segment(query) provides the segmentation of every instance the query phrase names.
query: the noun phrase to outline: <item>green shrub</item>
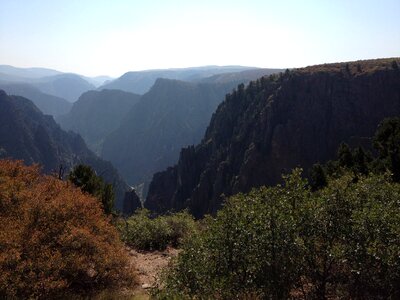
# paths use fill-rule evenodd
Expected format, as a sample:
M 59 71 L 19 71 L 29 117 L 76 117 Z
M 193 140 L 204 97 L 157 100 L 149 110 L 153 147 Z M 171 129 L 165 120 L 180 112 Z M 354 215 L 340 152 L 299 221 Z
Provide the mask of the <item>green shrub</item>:
M 123 222 L 118 225 L 122 234 L 124 241 L 135 248 L 141 250 L 164 250 L 169 245 L 177 248 L 182 243 L 186 236 L 190 235 L 196 231 L 196 225 L 192 216 L 188 213 L 184 212 L 163 216 L 159 216 L 151 219 L 149 210 L 143 209 L 138 209 L 134 215 L 127 219 L 125 223 Z
M 163 217 L 158 218 L 164 218 L 170 229 L 169 244 L 175 247 L 182 245 L 186 238 L 189 237 L 196 232 L 197 226 L 192 215 L 191 215 L 186 211 L 168 215 Z
M 241 194 L 231 197 L 220 211 L 215 219 L 209 218 L 204 231 L 192 237 L 191 241 L 185 244 L 183 251 L 165 275 L 163 283 L 165 289 L 159 293 L 173 295 L 180 292 L 190 297 L 201 295 L 211 298 L 222 298 L 226 299 L 241 298 L 250 295 L 262 297 L 268 294 L 280 299 L 287 298 L 291 287 L 295 284 L 298 277 L 300 263 L 297 259 L 300 248 L 296 240 L 298 235 L 296 224 L 298 202 L 303 200 L 305 194 L 309 193 L 305 187 L 306 183 L 300 177 L 300 172 L 296 171 L 293 177 L 287 178 L 287 184 L 292 186 L 284 189 L 279 186 L 275 188 L 263 188 L 255 190 L 246 195 Z
M 239 194 L 230 198 L 214 218 L 208 217 L 202 224 L 203 230 L 194 234 L 184 243 L 183 250 L 164 273 L 161 283 L 162 289 L 155 292 L 156 296 L 167 299 L 178 296 L 190 298 L 213 299 L 253 298 L 284 299 L 297 297 L 315 299 L 337 298 L 366 299 L 398 299 L 400 295 L 400 224 L 400 185 L 391 181 L 390 175 L 359 176 L 356 182 L 351 171 L 336 179 L 328 179 L 328 186 L 315 192 L 310 191 L 299 170 L 295 170 L 290 176 L 286 176 L 284 186 L 256 189 L 245 195 Z

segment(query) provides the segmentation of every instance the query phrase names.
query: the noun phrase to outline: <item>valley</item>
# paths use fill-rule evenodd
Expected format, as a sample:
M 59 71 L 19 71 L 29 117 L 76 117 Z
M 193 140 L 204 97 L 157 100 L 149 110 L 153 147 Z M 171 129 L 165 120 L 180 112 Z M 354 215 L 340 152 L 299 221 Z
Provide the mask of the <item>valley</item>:
M 193 249 L 204 247 L 204 259 L 218 248 L 208 248 L 209 238 L 217 238 L 218 221 L 230 216 L 229 207 L 240 210 L 257 204 L 256 188 L 260 188 L 261 197 L 274 198 L 269 193 L 276 189 L 290 189 L 291 182 L 303 171 L 305 193 L 297 200 L 306 205 L 305 198 L 319 195 L 318 189 L 329 190 L 336 180 L 346 180 L 346 168 L 352 169 L 357 182 L 363 176 L 372 180 L 387 167 L 396 176 L 398 167 L 394 157 L 388 156 L 393 163 L 387 163 L 383 156 L 374 157 L 368 150 L 378 147 L 373 135 L 383 120 L 400 115 L 400 59 L 380 59 L 314 66 L 277 73 L 267 70 L 265 75 L 249 82 L 254 70 L 250 70 L 219 74 L 189 82 L 174 79 L 158 78 L 147 93 L 140 95 L 120 90 L 91 90 L 83 93 L 63 115 L 53 109 L 62 106 L 47 103 L 61 101 L 57 97 L 25 83 L 9 83 L 5 86 L 10 93 L 19 93 L 23 96 L 10 96 L 3 90 L 0 96 L 1 129 L 0 134 L 0 154 L 3 159 L 20 159 L 27 165 L 39 163 L 43 173 L 52 174 L 62 180 L 72 180 L 71 173 L 78 166 L 83 164 L 92 167 L 95 175 L 73 175 L 83 177 L 74 180 L 83 191 L 90 191 L 91 177 L 98 176 L 111 185 L 115 193 L 113 221 L 127 247 L 131 266 L 136 266 L 138 288 L 123 289 L 114 293 L 123 297 L 148 297 L 149 293 L 156 297 L 176 297 L 176 287 L 191 289 L 190 295 L 214 293 L 203 286 L 195 288 L 192 282 L 178 277 L 187 272 L 204 272 L 184 269 L 203 256 L 188 258 Z M 202 278 L 210 288 L 214 283 L 208 280 L 223 280 L 223 274 L 215 278 L 211 277 L 213 266 L 207 266 L 211 275 Z M 310 278 L 312 288 L 307 293 L 319 293 L 318 284 Z M 101 187 L 101 193 L 89 192 L 105 201 L 105 187 Z M 301 292 L 292 285 L 286 293 L 295 295 Z M 242 282 L 233 293 L 242 293 Z M 271 207 L 263 207 L 258 213 L 265 213 Z M 287 200 L 278 195 L 280 206 Z M 292 172 L 293 179 L 281 176 Z M 213 220 L 203 219 L 206 214 L 213 216 Z M 240 219 L 225 224 L 239 224 Z M 385 140 L 389 131 L 380 136 Z M 165 267 L 172 271 L 163 274 Z M 259 294 L 274 292 L 268 289 Z M 397 189 L 395 181 L 390 188 Z M 220 228 L 221 233 L 231 229 Z M 237 217 L 248 213 L 244 210 Z M 297 255 L 288 251 L 287 256 Z M 34 102 L 24 97 L 32 97 Z M 392 147 L 398 147 L 397 141 Z
M 343 299 L 366 300 L 400 299 L 400 35 L 400 0 L 362 1 L 271 1 L 267 0 L 161 1 L 34 1 L 0 0 L 0 299 L 189 300 L 330 300 Z

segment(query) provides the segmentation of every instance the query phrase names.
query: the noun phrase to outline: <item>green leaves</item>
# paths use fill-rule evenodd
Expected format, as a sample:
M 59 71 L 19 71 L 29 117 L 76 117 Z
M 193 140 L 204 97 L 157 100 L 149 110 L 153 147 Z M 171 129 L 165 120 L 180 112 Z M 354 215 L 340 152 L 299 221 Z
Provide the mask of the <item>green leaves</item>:
M 394 298 L 400 291 L 397 285 L 400 279 L 400 185 L 392 182 L 387 175 L 371 175 L 367 177 L 359 176 L 357 183 L 353 179 L 353 173 L 349 172 L 336 179 L 330 179 L 326 187 L 314 192 L 310 191 L 306 181 L 301 178 L 301 169 L 295 169 L 292 174 L 284 177 L 284 184 L 273 187 L 255 189 L 247 194 L 239 194 L 228 199 L 215 218 L 206 218 L 204 230 L 190 239 L 164 279 L 164 295 L 173 295 L 183 293 L 188 297 L 219 298 L 225 299 L 242 298 L 248 295 L 264 298 L 283 299 L 298 295 L 302 297 L 323 299 L 329 297 L 360 298 Z
M 145 209 L 139 209 L 134 215 L 127 219 L 126 223 L 119 225 L 124 241 L 139 250 L 164 250 L 168 245 L 176 247 L 182 244 L 187 237 L 192 235 L 196 232 L 197 228 L 193 217 L 186 212 L 182 212 L 174 214 L 152 218 L 149 211 Z
M 400 118 L 392 118 L 390 119 L 385 119 L 379 126 L 374 138 L 374 144 L 375 148 L 379 151 L 380 159 L 384 161 L 385 165 L 393 174 L 393 179 L 398 182 L 400 182 Z
M 75 186 L 80 187 L 82 191 L 90 194 L 96 197 L 101 201 L 103 205 L 103 209 L 106 214 L 109 214 L 113 211 L 114 207 L 115 194 L 114 193 L 112 184 L 104 183 L 103 179 L 95 173 L 95 171 L 89 166 L 80 164 L 76 166 L 71 172 L 68 176 L 69 181 L 71 181 Z

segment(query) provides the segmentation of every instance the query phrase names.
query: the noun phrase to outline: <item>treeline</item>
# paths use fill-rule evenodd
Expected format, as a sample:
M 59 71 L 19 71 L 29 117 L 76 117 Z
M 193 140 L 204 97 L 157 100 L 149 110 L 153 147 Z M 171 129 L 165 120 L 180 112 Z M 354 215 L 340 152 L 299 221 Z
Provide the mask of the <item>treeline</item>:
M 357 180 L 358 175 L 379 174 L 389 171 L 391 175 L 391 179 L 396 182 L 400 182 L 400 118 L 390 118 L 385 120 L 379 125 L 372 142 L 377 155 L 376 157 L 369 151 L 364 150 L 361 146 L 352 150 L 347 144 L 343 143 L 339 146 L 337 153 L 337 159 L 329 161 L 324 165 L 317 163 L 309 171 L 310 184 L 313 190 L 319 189 L 327 185 L 327 177 L 333 177 L 338 178 L 343 174 L 343 170 L 352 172 L 354 176 L 354 180 Z
M 314 299 L 340 298 L 351 299 L 396 299 L 400 297 L 400 190 L 398 172 L 400 149 L 400 119 L 389 119 L 380 125 L 374 138 L 374 144 L 378 154 L 376 159 L 360 148 L 352 150 L 343 144 L 339 149 L 338 159 L 313 168 L 310 181 L 303 178 L 301 169 L 295 169 L 290 175 L 284 176 L 284 184 L 271 187 L 263 187 L 246 194 L 238 194 L 228 199 L 215 218 L 207 217 L 203 222 L 205 228 L 186 240 L 181 253 L 166 272 L 160 284 L 161 288 L 155 292 L 157 297 L 168 299 L 172 298 L 227 299 L 239 298 L 264 299 L 284 299 L 291 298 Z

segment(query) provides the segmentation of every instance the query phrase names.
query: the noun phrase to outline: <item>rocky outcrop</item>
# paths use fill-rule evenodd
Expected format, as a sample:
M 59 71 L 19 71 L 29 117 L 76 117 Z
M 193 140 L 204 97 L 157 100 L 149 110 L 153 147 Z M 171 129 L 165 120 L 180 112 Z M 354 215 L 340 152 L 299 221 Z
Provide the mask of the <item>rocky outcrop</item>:
M 248 191 L 252 188 L 263 185 L 275 184 L 280 181 L 282 173 L 288 172 L 297 165 L 307 168 L 317 161 L 322 162 L 334 157 L 338 145 L 343 141 L 352 141 L 372 136 L 379 122 L 386 117 L 400 115 L 400 82 L 399 59 L 388 59 L 316 66 L 286 72 L 278 76 L 263 77 L 245 87 L 241 85 L 220 104 L 210 123 L 202 142 L 198 146 L 182 149 L 177 165 L 154 175 L 144 207 L 159 212 L 189 208 L 197 218 L 209 213 L 215 213 L 221 205 L 223 196 Z
M 125 216 L 129 216 L 133 214 L 138 208 L 142 208 L 142 204 L 139 197 L 138 196 L 134 189 L 132 189 L 132 190 L 128 192 L 127 191 L 124 199 L 122 212 Z

